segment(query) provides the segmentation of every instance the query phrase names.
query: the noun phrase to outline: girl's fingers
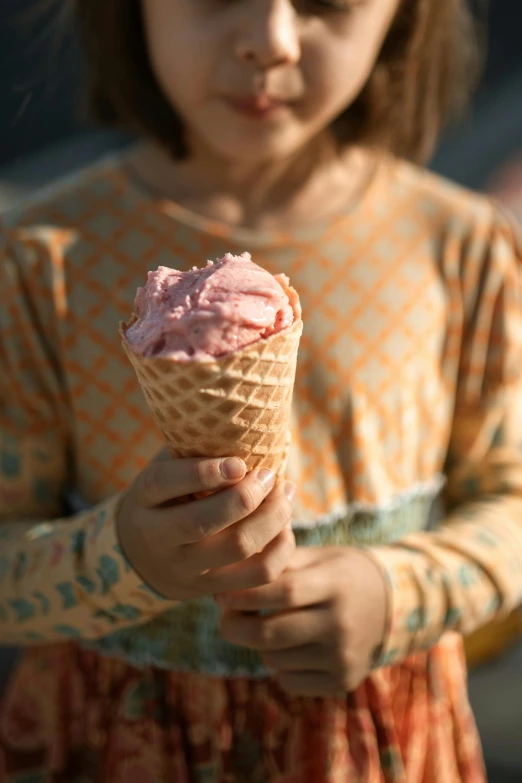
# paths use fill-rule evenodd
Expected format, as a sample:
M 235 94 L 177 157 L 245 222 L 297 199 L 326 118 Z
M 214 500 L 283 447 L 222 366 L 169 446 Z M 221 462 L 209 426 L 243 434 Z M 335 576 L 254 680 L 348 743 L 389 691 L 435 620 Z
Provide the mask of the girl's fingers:
M 286 528 L 265 547 L 263 551 L 254 555 L 247 560 L 243 562 L 210 571 L 202 576 L 200 583 L 205 592 L 212 594 L 220 593 L 221 591 L 238 590 L 257 586 L 277 579 L 286 567 L 295 549 L 295 538 L 290 528 Z
M 298 548 L 287 570 L 274 582 L 254 589 L 217 595 L 216 599 L 221 606 L 239 611 L 261 611 L 265 610 L 278 611 L 301 608 L 325 602 L 331 598 L 332 588 L 331 582 L 325 576 L 325 569 L 311 565 L 307 566 L 310 561 L 310 553 L 304 548 Z M 300 568 L 295 567 L 298 560 L 304 561 L 307 565 L 301 564 Z
M 229 642 L 263 652 L 282 650 L 314 643 L 319 639 L 325 642 L 332 636 L 332 623 L 330 610 L 321 606 L 266 616 L 249 615 L 242 613 L 227 611 L 223 612 L 221 627 L 222 634 Z
M 313 671 L 329 671 L 332 669 L 328 648 L 322 645 L 316 643 L 314 644 L 309 644 L 289 649 L 269 652 L 262 655 L 263 661 L 268 667 L 273 669 L 280 673 L 286 672 Z
M 205 460 L 197 459 L 155 459 L 147 466 L 137 478 L 134 486 L 135 502 L 146 508 L 153 508 L 160 505 L 196 492 L 211 491 L 227 487 L 243 478 L 246 472 L 246 467 L 244 462 L 237 457 Z
M 161 535 L 164 541 L 176 546 L 196 543 L 207 537 L 213 535 L 238 522 L 255 511 L 271 491 L 275 483 L 275 475 L 270 471 L 262 469 L 248 475 L 236 485 L 199 500 L 193 500 L 184 504 L 150 511 L 149 513 L 156 529 L 155 535 Z
M 208 537 L 197 543 L 188 545 L 185 550 L 187 557 L 193 562 L 198 562 L 201 571 L 220 568 L 249 559 L 264 549 L 285 527 L 291 523 L 292 515 L 292 502 L 285 490 L 285 485 L 279 485 L 253 513 L 245 519 L 212 536 Z
M 340 688 L 336 678 L 327 672 L 307 671 L 301 672 L 284 672 L 277 676 L 277 680 L 282 688 L 291 695 L 295 696 L 317 698 L 337 698 L 342 699 L 346 698 L 346 690 Z

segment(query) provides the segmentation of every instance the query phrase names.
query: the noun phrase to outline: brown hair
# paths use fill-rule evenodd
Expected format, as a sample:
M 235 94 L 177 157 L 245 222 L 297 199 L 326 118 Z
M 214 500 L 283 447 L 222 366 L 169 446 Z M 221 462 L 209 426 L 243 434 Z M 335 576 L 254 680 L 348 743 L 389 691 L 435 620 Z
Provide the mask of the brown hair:
M 428 157 L 441 130 L 465 106 L 477 79 L 479 62 L 476 29 L 466 0 L 402 0 L 369 81 L 356 101 L 335 120 L 332 128 L 341 144 L 360 142 L 373 145 L 418 162 L 424 162 Z M 187 154 L 182 121 L 169 104 L 157 83 L 148 56 L 139 0 L 70 0 L 90 67 L 89 106 L 95 116 L 103 122 L 153 137 L 179 158 Z

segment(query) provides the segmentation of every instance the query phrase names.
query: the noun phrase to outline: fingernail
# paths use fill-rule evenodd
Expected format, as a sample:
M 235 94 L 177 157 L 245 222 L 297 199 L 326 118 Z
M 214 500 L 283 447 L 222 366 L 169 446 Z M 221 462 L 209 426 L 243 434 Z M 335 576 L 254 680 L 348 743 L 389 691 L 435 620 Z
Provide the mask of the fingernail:
M 220 472 L 226 480 L 236 480 L 242 478 L 245 472 L 245 466 L 243 461 L 238 458 L 225 458 L 220 464 Z
M 284 486 L 284 491 L 286 496 L 291 503 L 295 498 L 297 490 L 297 486 L 293 482 L 287 481 Z
M 263 468 L 257 472 L 257 477 L 260 482 L 267 490 L 272 488 L 275 483 L 275 476 L 273 472 L 269 469 Z

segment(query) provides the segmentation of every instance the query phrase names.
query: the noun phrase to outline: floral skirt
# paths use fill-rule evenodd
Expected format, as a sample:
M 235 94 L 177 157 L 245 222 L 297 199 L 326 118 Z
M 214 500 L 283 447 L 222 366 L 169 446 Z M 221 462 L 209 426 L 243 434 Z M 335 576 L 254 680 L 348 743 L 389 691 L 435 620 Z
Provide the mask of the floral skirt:
M 31 649 L 24 655 L 0 708 L 0 783 L 462 783 L 484 783 L 485 779 L 478 737 L 467 698 L 466 673 L 460 638 L 447 634 L 431 652 L 413 655 L 402 665 L 375 672 L 357 691 L 338 701 L 289 697 L 273 680 L 221 679 L 191 674 L 170 673 L 155 669 L 137 670 L 120 661 L 104 658 L 71 645 Z

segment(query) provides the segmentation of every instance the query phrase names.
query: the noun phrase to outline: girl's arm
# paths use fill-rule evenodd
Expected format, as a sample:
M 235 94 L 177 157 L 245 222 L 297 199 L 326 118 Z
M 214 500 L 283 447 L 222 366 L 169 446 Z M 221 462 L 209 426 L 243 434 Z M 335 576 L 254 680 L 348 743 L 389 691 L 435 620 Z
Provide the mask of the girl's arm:
M 115 527 L 115 512 L 120 498 L 115 497 L 87 512 L 70 519 L 52 519 L 40 522 L 10 520 L 6 506 L 1 507 L 3 519 L 0 523 L 0 644 L 28 644 L 70 639 L 90 639 L 101 638 L 120 628 L 145 622 L 173 605 L 146 585 L 129 565 L 118 543 Z M 3 473 L 0 483 L 3 502 L 12 489 L 12 480 Z M 31 492 L 30 487 L 18 482 L 16 492 Z
M 118 545 L 115 527 L 115 513 L 120 497 L 113 497 L 89 512 L 65 520 L 62 499 L 69 477 L 70 407 L 60 374 L 59 320 L 63 311 L 63 282 L 51 256 L 29 238 L 14 251 L 7 243 L 0 235 L 0 643 L 15 644 L 69 639 L 102 637 L 121 627 L 143 622 L 172 605 L 148 588 L 129 565 Z
M 491 240 L 488 256 L 477 278 L 480 283 L 470 307 L 464 336 L 453 428 L 447 463 L 447 502 L 449 515 L 442 526 L 435 531 L 407 536 L 394 546 L 376 548 L 371 551 L 386 573 L 390 599 L 388 632 L 381 664 L 402 660 L 409 652 L 430 648 L 447 629 L 469 633 L 496 616 L 510 611 L 522 602 L 522 253 L 516 231 L 502 218 Z

